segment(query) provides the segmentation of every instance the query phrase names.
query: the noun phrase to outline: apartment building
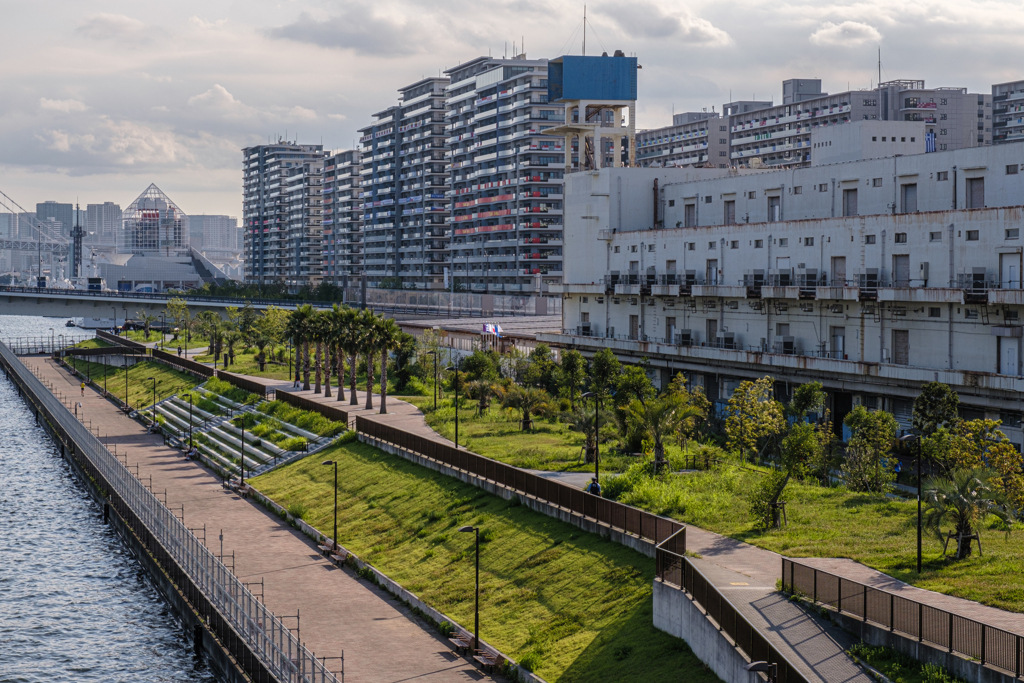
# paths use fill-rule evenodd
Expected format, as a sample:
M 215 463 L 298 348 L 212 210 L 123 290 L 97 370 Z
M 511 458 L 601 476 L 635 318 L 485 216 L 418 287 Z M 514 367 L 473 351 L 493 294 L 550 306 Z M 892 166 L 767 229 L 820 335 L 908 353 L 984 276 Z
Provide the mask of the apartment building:
M 318 282 L 321 276 L 322 262 L 322 203 L 321 196 L 324 160 L 322 145 L 302 145 L 297 142 L 280 140 L 273 144 L 243 148 L 243 209 L 245 281 L 252 283 L 282 283 L 295 287 Z
M 363 236 L 362 232 L 363 200 L 359 198 L 360 182 L 361 154 L 359 150 L 346 150 L 329 154 L 325 160 L 323 194 L 323 275 L 326 280 L 338 285 L 346 285 L 349 281 L 362 275 L 363 269 Z
M 447 70 L 447 129 L 450 212 L 450 286 L 457 291 L 540 294 L 561 281 L 563 265 L 562 244 L 562 191 L 565 161 L 564 138 L 545 135 L 545 131 L 563 121 L 564 106 L 548 102 L 547 59 L 527 59 L 524 53 L 511 59 L 480 57 Z
M 190 215 L 188 218 L 191 247 L 202 252 L 220 252 L 237 251 L 237 241 L 238 221 L 237 217 L 222 215 Z
M 802 79 L 799 96 L 782 104 L 731 115 L 729 122 L 731 164 L 737 165 L 749 164 L 755 158 L 764 166 L 798 167 L 811 164 L 811 133 L 818 128 L 840 125 L 859 120 L 916 121 L 925 123 L 930 151 L 948 151 L 992 144 L 992 94 L 967 93 L 967 88 L 926 88 L 923 80 L 885 82 L 871 90 L 847 91 L 836 94 L 820 93 L 820 81 Z M 728 114 L 733 106 L 727 103 L 722 109 Z M 817 83 L 818 94 L 813 93 L 813 83 Z
M 574 257 L 567 263 L 563 286 L 563 330 L 538 339 L 591 353 L 610 347 L 626 362 L 646 358 L 656 383 L 683 372 L 714 400 L 725 400 L 740 381 L 772 374 L 782 398 L 797 384 L 818 380 L 830 391 L 833 414 L 839 421 L 856 404 L 890 410 L 908 427 L 912 402 L 923 382 L 938 380 L 951 385 L 962 397 L 965 415 L 1001 419 L 1012 441 L 1022 444 L 1020 395 L 1024 388 L 1021 321 L 1024 310 L 1022 224 L 1024 217 L 1024 145 L 1010 144 L 780 171 L 629 168 L 574 174 L 567 184 L 565 240 Z
M 992 85 L 992 138 L 993 144 L 999 144 L 1024 140 L 1024 80 Z
M 728 167 L 731 163 L 729 157 L 729 128 L 728 121 L 715 112 L 687 112 L 674 115 L 672 126 L 640 131 L 636 135 L 636 163 L 641 166 L 690 166 L 710 164 L 719 167 Z
M 377 113 L 371 125 L 361 129 L 360 196 L 363 201 L 364 268 L 370 285 L 388 288 L 443 289 L 447 248 L 438 248 L 447 238 L 445 222 L 447 181 L 444 156 L 444 134 L 445 90 L 448 78 L 434 77 L 421 80 L 400 89 L 400 103 Z
M 120 206 L 113 202 L 105 202 L 101 204 L 88 204 L 85 212 L 86 244 L 113 246 L 117 245 L 117 238 L 121 227 L 122 211 Z

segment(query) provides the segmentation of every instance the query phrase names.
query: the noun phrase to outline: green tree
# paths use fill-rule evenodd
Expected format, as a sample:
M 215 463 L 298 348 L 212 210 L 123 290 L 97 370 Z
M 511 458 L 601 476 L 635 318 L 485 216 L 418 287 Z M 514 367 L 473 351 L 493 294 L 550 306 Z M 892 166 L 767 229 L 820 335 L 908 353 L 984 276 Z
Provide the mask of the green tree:
M 601 442 L 605 442 L 605 436 L 614 423 L 614 416 L 607 410 L 599 410 L 597 414 L 582 403 L 573 410 L 563 414 L 562 421 L 568 425 L 570 430 L 580 432 L 584 437 L 584 446 L 585 462 L 590 463 L 594 462 L 597 452 L 596 446 L 600 437 Z M 598 427 L 603 434 L 598 434 L 594 427 Z
M 529 356 L 530 363 L 524 379 L 525 384 L 541 388 L 550 393 L 558 392 L 558 366 L 554 361 L 550 347 L 542 343 L 536 346 Z
M 703 425 L 707 424 L 707 419 L 711 409 L 711 404 L 705 395 L 702 387 L 688 388 L 685 376 L 681 373 L 677 373 L 670 383 L 667 393 L 679 396 L 686 405 L 696 408 L 697 412 L 692 416 L 680 422 L 679 429 L 679 443 L 681 448 L 685 448 L 688 441 L 697 437 Z
M 484 412 L 490 407 L 490 400 L 496 393 L 494 384 L 486 380 L 476 380 L 468 383 L 467 390 L 468 397 L 478 401 L 478 416 L 483 416 Z
M 499 380 L 499 373 L 498 369 L 499 359 L 498 354 L 492 350 L 478 350 L 463 359 L 460 364 L 460 370 L 466 373 L 471 381 L 484 380 L 493 382 Z
M 243 335 L 236 330 L 230 330 L 224 334 L 225 353 L 224 354 L 224 367 L 227 368 L 229 364 L 234 362 L 235 354 L 235 347 L 243 341 Z
M 785 469 L 771 471 L 764 475 L 755 485 L 750 497 L 749 508 L 755 529 L 761 531 L 771 528 L 781 528 L 780 504 L 785 502 L 784 491 L 791 477 L 791 472 Z
M 630 420 L 634 421 L 654 444 L 654 473 L 659 473 L 665 464 L 665 441 L 668 436 L 677 433 L 680 423 L 699 414 L 699 410 L 695 407 L 686 405 L 685 401 L 677 394 L 667 394 L 663 396 L 643 401 L 638 398 L 633 399 L 627 409 Z
M 844 424 L 851 429 L 851 435 L 842 469 L 843 478 L 848 488 L 855 491 L 887 492 L 895 479 L 895 471 L 887 462 L 898 428 L 898 424 L 892 415 L 884 411 L 868 411 L 862 406 L 858 406 L 845 417 Z
M 399 349 L 403 341 L 402 337 L 403 333 L 401 329 L 393 319 L 378 319 L 376 326 L 376 341 L 381 357 L 380 392 L 380 414 L 386 414 L 387 384 L 387 374 L 388 358 L 390 353 Z
M 773 380 L 769 375 L 758 380 L 742 382 L 733 393 L 728 403 L 729 414 L 726 420 L 725 429 L 730 449 L 738 450 L 741 458 L 745 458 L 747 451 L 756 452 L 759 440 L 776 436 L 784 430 L 786 423 L 782 407 L 772 396 Z
M 586 378 L 586 361 L 580 352 L 574 349 L 570 349 L 562 352 L 561 363 L 561 374 L 563 385 L 568 389 L 570 398 L 570 404 L 574 410 L 576 405 L 575 400 L 576 394 L 583 385 Z
M 983 523 L 989 515 L 996 517 L 1009 529 L 1013 518 L 1006 504 L 1006 497 L 995 484 L 993 471 L 983 468 L 955 470 L 949 478 L 942 477 L 929 479 L 924 486 L 925 505 L 924 526 L 933 532 L 938 539 L 942 540 L 942 524 L 952 524 L 954 537 L 957 541 L 956 560 L 964 560 L 972 554 L 972 536 L 978 535 Z
M 269 339 L 272 345 L 279 345 L 284 343 L 288 338 L 287 329 L 289 316 L 289 312 L 284 309 L 274 306 L 268 306 L 252 324 L 255 328 Z
M 378 350 L 378 339 L 379 329 L 377 325 L 377 318 L 370 310 L 362 310 L 357 320 L 360 333 L 360 346 L 365 360 L 367 377 L 366 382 L 366 401 L 365 408 L 369 410 L 373 409 L 373 401 L 374 371 L 376 354 Z
M 541 389 L 512 385 L 502 391 L 500 398 L 503 406 L 520 411 L 521 415 L 521 430 L 525 431 L 533 429 L 532 416 L 545 409 L 548 403 L 549 395 Z
M 299 382 L 300 372 L 300 359 L 303 372 L 303 390 L 310 390 L 310 358 L 309 347 L 312 330 L 311 326 L 313 316 L 315 312 L 311 304 L 304 304 L 299 306 L 291 313 L 286 330 L 288 337 L 292 339 L 296 349 L 296 371 L 295 380 Z
M 139 310 L 136 314 L 139 320 L 143 322 L 145 339 L 148 343 L 150 336 L 151 324 L 156 321 L 159 317 L 148 314 L 145 310 Z
M 621 364 L 611 349 L 603 348 L 594 355 L 591 365 L 591 372 L 592 390 L 604 396 L 608 395 L 615 386 L 617 378 L 621 371 Z
M 802 419 L 806 417 L 808 413 L 823 414 L 825 405 L 826 395 L 824 390 L 819 382 L 811 382 L 799 386 L 794 391 L 789 407 L 792 414 L 798 418 Z
M 651 400 L 657 393 L 644 368 L 636 365 L 631 365 L 625 367 L 617 377 L 615 385 L 615 401 L 617 405 L 624 406 L 635 400 L 645 403 Z
M 190 321 L 190 315 L 186 300 L 176 297 L 168 300 L 166 307 L 167 316 L 179 331 L 184 331 L 188 328 Z M 179 332 L 174 332 L 174 338 L 177 340 Z
M 952 426 L 958 419 L 959 396 L 949 386 L 940 382 L 927 382 L 922 385 L 921 392 L 914 401 L 912 417 L 913 428 L 923 437 L 929 436 L 942 426 Z

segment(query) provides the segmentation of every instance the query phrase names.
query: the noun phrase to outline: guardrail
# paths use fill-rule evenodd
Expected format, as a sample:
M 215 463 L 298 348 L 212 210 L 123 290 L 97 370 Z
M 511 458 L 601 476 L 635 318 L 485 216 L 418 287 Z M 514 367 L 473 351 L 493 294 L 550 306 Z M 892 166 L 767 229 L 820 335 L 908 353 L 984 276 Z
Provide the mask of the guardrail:
M 803 594 L 817 603 L 823 604 L 888 629 L 945 649 L 950 653 L 960 654 L 1008 672 L 1019 678 L 1022 673 L 1022 656 L 1024 652 L 1024 636 L 993 627 L 884 590 L 878 589 L 783 557 L 782 562 L 782 588 L 790 592 Z
M 148 349 L 149 347 L 142 343 L 136 342 L 127 338 L 111 334 L 102 330 L 96 330 L 96 336 L 105 341 L 121 346 L 132 348 Z
M 682 533 L 682 542 L 685 549 L 685 526 L 674 520 L 654 515 L 640 509 L 602 498 L 483 456 L 367 419 L 361 416 L 356 417 L 356 431 L 376 439 L 492 481 L 503 486 L 576 513 L 656 544 L 678 533 Z
M 658 544 L 656 551 L 657 577 L 665 583 L 681 589 L 703 608 L 705 615 L 716 623 L 719 630 L 726 634 L 751 661 L 764 661 L 777 664 L 777 683 L 808 683 L 805 679 L 731 603 L 702 573 L 685 554 L 685 542 L 680 543 L 675 533 Z
M 8 338 L 2 340 L 15 354 L 22 355 L 45 353 L 50 354 L 69 347 L 81 342 L 94 338 L 92 334 L 73 337 L 66 334 L 62 334 L 54 336 L 43 336 Z
M 112 505 L 122 516 L 181 586 L 183 577 L 188 579 L 187 596 L 215 633 L 255 680 L 282 683 L 337 683 L 337 679 L 295 636 L 290 630 L 245 587 L 210 550 L 85 427 L 66 408 L 5 345 L 0 345 L 0 357 L 27 390 L 33 394 L 85 457 L 91 471 L 108 493 Z

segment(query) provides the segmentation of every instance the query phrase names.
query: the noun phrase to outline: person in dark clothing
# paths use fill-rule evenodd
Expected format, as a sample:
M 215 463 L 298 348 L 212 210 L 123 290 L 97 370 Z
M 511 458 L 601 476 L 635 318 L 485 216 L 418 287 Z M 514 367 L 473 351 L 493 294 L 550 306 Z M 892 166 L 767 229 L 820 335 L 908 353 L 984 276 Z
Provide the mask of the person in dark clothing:
M 593 477 L 591 481 L 588 485 L 585 490 L 586 492 L 599 497 L 601 496 L 601 487 L 598 481 L 597 477 Z

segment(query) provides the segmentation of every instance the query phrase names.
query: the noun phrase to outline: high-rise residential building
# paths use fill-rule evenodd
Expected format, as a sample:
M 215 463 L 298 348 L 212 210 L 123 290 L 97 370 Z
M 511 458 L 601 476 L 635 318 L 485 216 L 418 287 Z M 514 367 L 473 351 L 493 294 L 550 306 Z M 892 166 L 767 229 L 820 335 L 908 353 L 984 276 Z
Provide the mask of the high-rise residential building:
M 106 245 L 113 246 L 117 244 L 117 237 L 121 228 L 122 212 L 120 206 L 113 202 L 105 202 L 101 204 L 88 204 L 85 211 L 85 222 L 86 236 L 85 240 L 87 244 Z
M 673 166 L 712 165 L 718 167 L 729 167 L 729 144 L 728 121 L 715 112 L 688 112 L 674 115 L 672 126 L 636 132 L 636 163 L 644 167 L 652 165 Z
M 237 251 L 238 218 L 225 215 L 190 215 L 189 220 L 190 246 L 200 251 Z
M 346 150 L 329 154 L 325 160 L 323 194 L 323 275 L 326 281 L 341 285 L 350 283 L 363 272 L 363 236 L 362 232 L 363 202 L 359 197 L 360 183 L 361 153 L 357 150 Z
M 36 215 L 39 222 L 47 226 L 47 234 L 51 237 L 69 237 L 70 229 L 74 226 L 75 210 L 74 205 L 67 203 L 61 203 L 51 200 L 36 204 Z
M 322 145 L 301 145 L 296 142 L 280 140 L 274 144 L 243 148 L 243 209 L 245 281 L 253 283 L 279 283 L 299 286 L 319 281 L 322 267 L 321 200 L 324 158 Z
M 1020 80 L 1011 82 L 992 85 L 992 138 L 993 144 L 1000 144 L 1017 141 L 1024 140 L 1024 81 Z
M 787 80 L 783 104 L 739 112 L 738 102 L 726 104 L 722 108 L 729 120 L 730 165 L 746 165 L 756 158 L 762 166 L 797 167 L 811 165 L 811 131 L 816 128 L 847 123 L 858 120 L 915 121 L 925 123 L 929 151 L 948 151 L 991 144 L 991 94 L 967 93 L 967 88 L 926 88 L 923 80 L 891 81 L 869 90 L 847 91 L 831 95 L 820 91 L 820 82 L 815 79 Z
M 446 78 L 433 77 L 421 80 L 400 89 L 400 103 L 374 115 L 374 122 L 361 130 L 360 193 L 363 204 L 364 266 L 369 283 L 378 287 L 426 289 L 444 288 L 444 261 L 437 256 L 447 252 L 444 218 L 448 210 L 444 199 L 447 188 L 444 153 L 444 122 Z
M 512 59 L 479 57 L 445 71 L 452 81 L 447 89 L 447 108 L 451 209 L 451 286 L 456 290 L 496 293 L 540 293 L 562 279 L 562 193 L 565 162 L 564 138 L 545 135 L 545 131 L 563 121 L 564 105 L 548 102 L 548 61 L 519 55 Z

